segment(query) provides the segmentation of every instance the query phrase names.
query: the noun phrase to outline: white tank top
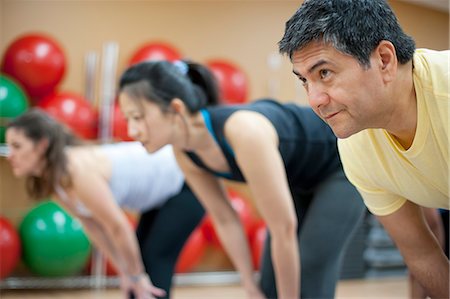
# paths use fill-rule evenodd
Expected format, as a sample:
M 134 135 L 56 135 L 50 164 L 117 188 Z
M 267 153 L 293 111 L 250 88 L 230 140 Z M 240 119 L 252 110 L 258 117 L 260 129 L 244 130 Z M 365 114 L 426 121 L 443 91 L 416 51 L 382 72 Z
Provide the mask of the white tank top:
M 106 144 L 101 146 L 101 150 L 108 158 L 111 161 L 112 169 L 111 177 L 109 181 L 109 185 L 116 201 L 119 206 L 133 210 L 137 212 L 142 212 L 162 206 L 169 199 L 180 192 L 184 183 L 184 176 L 176 161 L 174 154 L 170 145 L 164 147 L 155 153 L 149 154 L 139 142 L 120 142 L 122 143 Z M 86 208 L 79 199 L 75 199 L 74 207 L 79 214 L 85 216 L 91 216 L 90 210 Z M 58 185 L 54 187 L 57 194 L 64 202 L 72 204 L 63 188 Z
M 116 200 L 119 205 L 133 210 L 142 212 L 163 205 L 167 200 L 181 191 L 184 183 L 184 176 L 176 161 L 172 148 L 172 146 L 168 145 L 154 153 L 149 154 L 139 142 L 123 142 L 119 143 L 102 145 L 101 149 L 112 162 L 112 172 L 109 184 Z

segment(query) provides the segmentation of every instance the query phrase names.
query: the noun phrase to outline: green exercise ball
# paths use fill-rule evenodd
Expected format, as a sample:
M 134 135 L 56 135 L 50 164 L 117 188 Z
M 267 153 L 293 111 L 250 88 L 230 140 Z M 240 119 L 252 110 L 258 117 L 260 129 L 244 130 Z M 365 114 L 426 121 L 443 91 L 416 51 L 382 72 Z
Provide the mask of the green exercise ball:
M 77 274 L 84 269 L 90 255 L 91 246 L 89 241 L 83 230 L 79 221 L 71 216 L 58 205 L 51 201 L 46 201 L 39 204 L 28 212 L 20 224 L 19 232 L 22 244 L 22 258 L 25 265 L 34 273 L 41 276 L 54 277 L 68 276 Z
M 5 143 L 5 128 L 8 121 L 20 115 L 26 111 L 29 106 L 29 102 L 27 97 L 25 93 L 21 87 L 12 79 L 0 73 L 0 143 Z

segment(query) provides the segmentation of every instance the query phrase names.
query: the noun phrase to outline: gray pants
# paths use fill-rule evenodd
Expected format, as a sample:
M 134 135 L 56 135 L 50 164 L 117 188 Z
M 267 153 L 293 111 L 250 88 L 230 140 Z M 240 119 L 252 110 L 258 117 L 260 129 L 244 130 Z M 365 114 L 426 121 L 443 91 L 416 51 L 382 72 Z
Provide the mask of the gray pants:
M 343 257 L 346 248 L 354 232 L 361 222 L 366 211 L 363 201 L 358 192 L 350 183 L 342 172 L 337 172 L 329 177 L 310 192 L 299 194 L 293 194 L 299 223 L 298 233 L 301 262 L 301 298 L 334 298 L 336 285 L 339 278 Z M 261 287 L 267 298 L 277 298 L 277 294 L 270 250 L 270 235 L 266 239 L 261 268 Z

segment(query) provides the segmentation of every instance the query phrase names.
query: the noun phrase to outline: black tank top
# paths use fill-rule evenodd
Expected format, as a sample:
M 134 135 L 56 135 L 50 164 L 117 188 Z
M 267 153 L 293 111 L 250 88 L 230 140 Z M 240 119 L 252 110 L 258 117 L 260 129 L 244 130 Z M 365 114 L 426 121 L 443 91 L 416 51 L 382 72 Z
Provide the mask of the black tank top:
M 193 162 L 198 166 L 217 176 L 236 181 L 242 182 L 246 181 L 238 166 L 234 157 L 234 152 L 227 142 L 224 135 L 224 126 L 227 120 L 234 112 L 244 110 L 253 111 L 264 115 L 274 126 L 278 135 L 279 143 L 279 150 L 284 163 L 289 184 L 292 191 L 306 191 L 314 187 L 332 173 L 342 169 L 335 136 L 327 124 L 320 119 L 309 107 L 303 107 L 292 103 L 282 104 L 270 99 L 263 99 L 243 105 L 209 107 L 201 111 L 208 129 L 220 147 L 229 165 L 232 173 L 219 173 L 207 167 L 195 152 L 186 152 Z

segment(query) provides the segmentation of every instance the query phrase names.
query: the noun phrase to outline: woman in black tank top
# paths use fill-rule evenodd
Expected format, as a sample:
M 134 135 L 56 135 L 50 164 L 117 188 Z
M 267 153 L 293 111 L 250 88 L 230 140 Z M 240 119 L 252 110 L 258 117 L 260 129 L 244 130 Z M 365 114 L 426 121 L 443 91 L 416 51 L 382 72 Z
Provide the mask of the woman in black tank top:
M 357 192 L 346 179 L 341 168 L 336 145 L 336 139 L 328 127 L 309 109 L 293 104 L 280 104 L 273 100 L 259 101 L 246 105 L 205 108 L 208 101 L 216 101 L 218 96 L 215 83 L 211 74 L 205 67 L 195 63 L 158 61 L 146 62 L 131 67 L 121 76 L 119 95 L 122 110 L 128 121 L 130 135 L 141 142 L 150 152 L 155 151 L 167 144 L 172 144 L 179 164 L 190 186 L 211 216 L 222 243 L 236 268 L 240 272 L 243 285 L 249 298 L 298 298 L 303 297 L 330 298 L 334 296 L 335 285 L 339 275 L 342 253 L 354 229 L 364 212 L 364 207 Z M 221 178 L 244 182 L 248 185 L 255 200 L 255 205 L 267 225 L 270 235 L 266 244 L 266 251 L 262 265 L 260 288 L 254 279 L 249 247 L 238 217 L 229 202 Z M 302 275 L 300 275 L 300 258 L 302 266 Z

